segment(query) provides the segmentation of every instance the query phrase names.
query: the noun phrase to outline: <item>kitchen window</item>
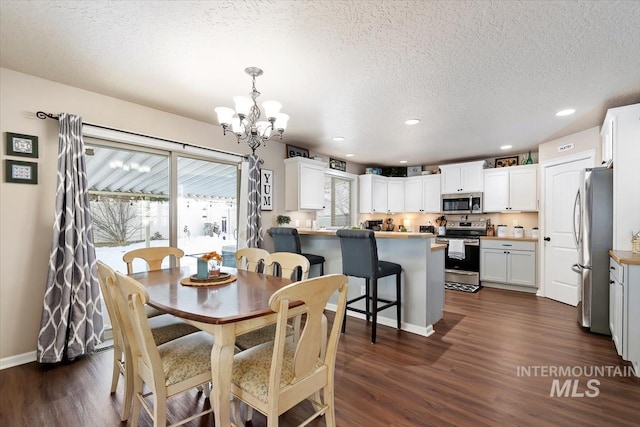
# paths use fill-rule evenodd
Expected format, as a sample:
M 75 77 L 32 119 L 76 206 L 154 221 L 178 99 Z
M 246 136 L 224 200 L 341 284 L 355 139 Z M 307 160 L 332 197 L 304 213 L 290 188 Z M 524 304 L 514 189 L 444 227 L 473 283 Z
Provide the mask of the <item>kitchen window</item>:
M 325 174 L 324 193 L 325 191 L 325 208 L 317 213 L 316 218 L 319 227 L 332 227 L 337 228 L 349 226 L 353 221 L 352 217 L 353 209 L 352 210 L 354 194 L 353 187 L 355 181 L 348 177 L 338 176 L 330 174 Z

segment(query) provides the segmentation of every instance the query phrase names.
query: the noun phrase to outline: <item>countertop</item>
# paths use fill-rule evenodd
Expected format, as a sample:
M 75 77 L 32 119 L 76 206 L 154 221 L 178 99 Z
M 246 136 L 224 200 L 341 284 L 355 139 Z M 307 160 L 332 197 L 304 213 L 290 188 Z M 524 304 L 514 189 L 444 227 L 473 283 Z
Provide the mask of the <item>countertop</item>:
M 389 232 L 375 231 L 375 238 L 393 238 L 397 239 L 420 238 L 424 239 L 431 238 L 435 238 L 435 235 L 431 233 L 402 232 Z M 303 235 L 310 235 L 329 236 L 336 235 L 336 230 L 320 230 L 302 229 L 298 229 L 298 234 Z
M 538 241 L 538 238 L 524 237 L 522 238 L 510 236 L 510 237 L 485 236 L 484 236 L 481 236 L 480 239 L 483 240 L 502 240 L 515 241 L 536 242 Z
M 640 254 L 634 253 L 630 251 L 618 251 L 610 250 L 609 255 L 614 258 L 617 262 L 621 264 L 640 265 Z

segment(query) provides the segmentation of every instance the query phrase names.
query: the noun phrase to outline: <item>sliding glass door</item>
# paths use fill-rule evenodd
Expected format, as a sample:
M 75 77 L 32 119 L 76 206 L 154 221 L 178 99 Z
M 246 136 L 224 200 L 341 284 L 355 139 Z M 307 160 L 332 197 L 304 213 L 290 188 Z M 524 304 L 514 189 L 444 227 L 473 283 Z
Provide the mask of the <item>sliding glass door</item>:
M 238 175 L 237 166 L 219 163 L 200 159 L 177 156 L 177 211 L 178 247 L 182 248 L 186 254 L 192 255 L 215 251 L 223 256 L 223 265 L 235 266 L 235 260 L 234 256 L 237 246 L 237 209 Z M 196 262 L 195 257 L 186 257 L 182 264 L 195 266 Z
M 114 142 L 85 138 L 87 159 L 87 170 L 97 258 L 117 270 L 125 272 L 127 267 L 122 260 L 123 254 L 135 248 L 158 246 L 177 246 L 189 254 L 217 251 L 225 257 L 225 265 L 235 266 L 234 256 L 237 245 L 237 217 L 238 172 L 237 165 L 217 162 L 200 157 L 188 157 L 167 151 L 142 148 Z M 135 260 L 134 271 L 144 271 L 147 267 L 143 260 Z M 182 265 L 195 265 L 195 258 L 187 256 L 180 261 Z M 165 259 L 162 268 L 169 268 L 169 259 Z

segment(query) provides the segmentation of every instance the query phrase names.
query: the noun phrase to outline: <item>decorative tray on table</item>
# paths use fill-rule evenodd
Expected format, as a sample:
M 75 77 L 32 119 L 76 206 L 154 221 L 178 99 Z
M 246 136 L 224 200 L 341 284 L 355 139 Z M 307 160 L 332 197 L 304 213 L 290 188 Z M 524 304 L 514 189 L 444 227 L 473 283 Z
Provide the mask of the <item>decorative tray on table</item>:
M 180 282 L 182 285 L 189 286 L 209 286 L 220 285 L 230 283 L 236 280 L 236 276 L 226 273 L 221 272 L 215 275 L 211 275 L 207 278 L 201 279 L 196 276 L 198 275 L 193 275 L 189 277 L 181 279 Z

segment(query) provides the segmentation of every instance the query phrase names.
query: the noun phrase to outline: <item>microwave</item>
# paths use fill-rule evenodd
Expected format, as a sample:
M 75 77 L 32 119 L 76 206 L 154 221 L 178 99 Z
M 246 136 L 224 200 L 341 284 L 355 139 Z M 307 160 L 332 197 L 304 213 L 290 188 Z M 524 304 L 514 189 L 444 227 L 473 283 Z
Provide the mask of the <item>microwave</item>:
M 443 194 L 441 198 L 441 206 L 443 214 L 479 214 L 483 213 L 482 193 L 457 193 L 453 194 Z

